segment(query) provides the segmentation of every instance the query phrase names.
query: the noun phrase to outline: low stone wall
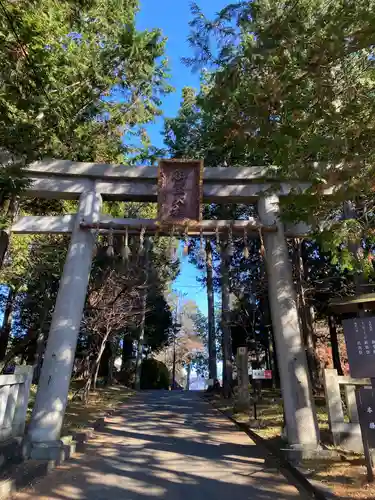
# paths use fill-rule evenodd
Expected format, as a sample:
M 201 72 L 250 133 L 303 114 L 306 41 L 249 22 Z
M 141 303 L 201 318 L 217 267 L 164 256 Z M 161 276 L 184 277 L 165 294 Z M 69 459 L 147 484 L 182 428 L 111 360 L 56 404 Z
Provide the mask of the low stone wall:
M 24 432 L 28 405 L 31 383 L 32 383 L 33 366 L 17 366 L 13 375 L 0 375 L 0 443 L 4 442 L 10 439 L 23 436 Z

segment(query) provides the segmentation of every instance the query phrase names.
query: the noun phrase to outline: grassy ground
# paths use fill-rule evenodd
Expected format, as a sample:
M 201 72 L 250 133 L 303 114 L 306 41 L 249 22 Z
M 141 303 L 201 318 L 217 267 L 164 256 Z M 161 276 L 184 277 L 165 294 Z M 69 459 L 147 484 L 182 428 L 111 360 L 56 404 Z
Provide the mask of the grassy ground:
M 375 485 L 368 485 L 365 464 L 363 456 L 352 454 L 339 449 L 340 455 L 337 459 L 328 461 L 309 461 L 304 464 L 309 473 L 309 477 L 328 485 L 340 499 L 345 500 L 355 499 L 368 500 L 375 500 Z M 235 413 L 233 409 L 233 401 L 215 397 L 212 401 L 217 408 L 231 416 L 237 421 L 248 424 L 251 429 L 273 446 L 281 448 L 286 444 L 282 437 L 283 413 L 282 402 L 279 392 L 264 391 L 262 400 L 257 403 L 257 421 L 254 420 L 254 411 L 253 406 L 249 413 Z M 316 398 L 316 407 L 322 443 L 326 448 L 333 448 L 329 431 L 328 418 L 324 398 Z
M 66 410 L 63 428 L 62 435 L 68 435 L 76 431 L 92 426 L 93 422 L 121 404 L 133 394 L 133 391 L 121 385 L 116 385 L 109 387 L 100 387 L 95 391 L 91 392 L 87 403 L 83 405 L 83 401 L 71 399 L 80 386 L 80 381 L 73 381 L 69 393 L 68 405 Z M 31 389 L 28 413 L 28 420 L 30 417 L 35 398 L 37 386 L 33 385 Z

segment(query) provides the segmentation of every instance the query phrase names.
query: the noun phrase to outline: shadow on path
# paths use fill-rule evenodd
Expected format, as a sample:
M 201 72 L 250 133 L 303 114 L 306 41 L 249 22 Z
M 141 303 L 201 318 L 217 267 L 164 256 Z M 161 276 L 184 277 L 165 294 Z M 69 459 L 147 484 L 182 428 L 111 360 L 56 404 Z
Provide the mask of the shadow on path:
M 142 500 L 153 498 L 168 500 L 262 500 L 302 498 L 301 494 L 279 473 L 245 434 L 237 430 L 230 421 L 214 410 L 195 393 L 157 391 L 140 393 L 124 405 L 116 416 L 107 419 L 106 429 L 88 444 L 86 452 L 60 467 L 29 489 L 18 493 L 13 498 L 20 500 L 87 500 Z

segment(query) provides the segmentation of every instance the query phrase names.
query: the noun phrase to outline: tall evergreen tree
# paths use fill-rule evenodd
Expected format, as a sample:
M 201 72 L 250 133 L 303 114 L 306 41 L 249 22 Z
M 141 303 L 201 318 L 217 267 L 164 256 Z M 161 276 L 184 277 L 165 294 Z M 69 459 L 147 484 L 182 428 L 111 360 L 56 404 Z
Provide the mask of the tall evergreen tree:
M 139 4 L 137 0 L 66 0 L 59 2 L 52 0 L 0 2 L 0 142 L 2 166 L 0 170 L 0 197 L 1 227 L 7 227 L 13 212 L 8 209 L 27 183 L 24 166 L 33 160 L 48 157 L 91 162 L 129 163 L 136 161 L 139 156 L 153 161 L 156 150 L 150 143 L 144 126 L 159 116 L 162 96 L 170 91 L 164 50 L 165 42 L 159 30 L 138 31 L 135 22 Z M 13 237 L 5 268 L 1 272 L 2 283 L 17 289 L 22 335 L 20 347 L 31 343 L 31 351 L 35 351 L 35 338 L 41 337 L 45 341 L 63 264 L 67 240 L 59 236 L 49 237 Z M 21 199 L 19 211 L 23 214 L 56 214 L 76 211 L 76 204 L 69 202 L 57 202 Z M 159 294 L 170 274 L 164 261 L 159 270 L 154 292 Z M 122 217 L 129 208 L 121 204 L 112 204 L 105 209 Z M 113 263 L 107 258 L 105 270 L 94 261 L 94 275 L 104 277 Z M 155 262 L 160 263 L 165 243 L 161 243 L 155 253 Z M 105 238 L 99 241 L 98 252 L 107 243 Z M 119 254 L 121 242 L 116 240 L 115 256 Z M 40 255 L 43 251 L 46 267 L 41 266 Z M 163 343 L 163 334 L 159 329 L 157 334 Z M 159 344 L 150 334 L 150 343 Z M 143 208 L 133 206 L 135 213 Z M 53 245 L 60 251 L 53 251 Z M 30 363 L 34 359 L 31 352 Z
M 201 115 L 188 118 L 197 124 L 203 136 L 199 143 L 207 145 L 210 156 L 218 151 L 229 165 L 269 165 L 269 173 L 279 177 L 311 181 L 312 187 L 302 196 L 292 196 L 285 201 L 284 214 L 295 220 L 308 221 L 322 235 L 333 256 L 349 269 L 359 264 L 369 269 L 366 254 L 372 251 L 374 149 L 375 65 L 374 50 L 371 32 L 375 19 L 375 4 L 372 0 L 354 1 L 305 0 L 291 1 L 270 0 L 265 2 L 256 0 L 230 4 L 212 21 L 206 19 L 196 4 L 193 8 L 192 34 L 190 40 L 197 53 L 189 63 L 205 67 L 206 82 L 196 100 Z M 353 201 L 359 216 L 345 221 L 340 215 L 344 199 Z M 369 242 L 359 256 L 347 251 L 351 241 L 366 236 Z M 333 192 L 329 198 L 323 194 L 328 190 Z

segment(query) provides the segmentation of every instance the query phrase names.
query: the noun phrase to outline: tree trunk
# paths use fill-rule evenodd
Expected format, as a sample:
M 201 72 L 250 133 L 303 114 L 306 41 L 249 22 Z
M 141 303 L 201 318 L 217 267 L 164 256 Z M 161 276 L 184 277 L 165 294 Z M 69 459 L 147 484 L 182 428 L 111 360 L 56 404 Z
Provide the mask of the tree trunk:
M 229 271 L 229 267 L 230 259 L 225 249 L 222 253 L 221 264 L 222 313 L 221 317 L 222 335 L 223 365 L 223 389 L 224 397 L 229 398 L 231 394 L 232 386 L 232 374 L 233 370 L 232 363 L 231 333 L 230 328 L 230 294 Z
M 135 372 L 135 389 L 140 390 L 141 385 L 141 381 L 142 359 L 144 342 L 145 332 L 145 324 L 147 301 L 147 292 L 149 277 L 149 257 L 147 249 L 145 252 L 144 264 L 145 270 L 145 279 L 144 288 L 141 292 L 141 316 L 139 330 L 139 335 L 137 347 L 137 352 Z M 147 242 L 147 248 L 149 242 Z
M 36 341 L 36 347 L 34 357 L 32 361 L 34 367 L 33 378 L 33 383 L 37 384 L 38 383 L 41 371 L 44 353 L 46 345 L 46 339 L 48 335 L 48 330 L 49 329 L 45 328 L 50 306 L 51 305 L 48 299 L 44 303 L 44 307 L 43 312 L 41 316 L 39 327 L 39 332 Z
M 1 230 L 0 233 L 0 269 L 2 268 L 5 256 L 8 249 L 9 243 L 9 235 L 5 230 Z
M 147 286 L 142 290 L 141 309 L 142 309 L 139 330 L 139 335 L 137 347 L 137 352 L 135 374 L 135 389 L 140 391 L 141 385 L 141 378 L 142 360 L 144 340 L 145 328 L 145 317 L 147 301 Z
M 7 251 L 9 247 L 10 237 L 10 233 L 5 230 L 0 230 L 0 269 L 2 268 Z M 8 208 L 6 209 L 4 204 L 3 208 L 5 208 L 7 217 L 11 218 L 10 219 L 10 224 L 12 224 L 18 214 L 19 210 L 19 201 L 16 195 L 12 195 L 12 197 L 9 201 Z
M 128 331 L 125 331 L 124 334 L 123 338 L 122 357 L 121 371 L 125 370 L 128 366 L 128 362 L 132 359 L 133 349 L 133 340 L 130 335 Z
M 106 343 L 110 333 L 109 329 L 104 336 L 101 343 L 97 356 L 92 366 L 88 377 L 84 387 L 83 400 L 86 404 L 88 396 L 92 384 L 94 391 L 97 385 L 97 381 L 100 365 L 101 358 L 105 348 Z
M 109 360 L 108 373 L 107 385 L 111 386 L 113 383 L 114 378 L 113 376 L 115 365 L 116 356 L 118 351 L 120 339 L 116 338 L 112 343 L 111 341 L 111 355 Z
M 94 391 L 97 387 L 97 382 L 100 366 L 101 359 L 104 352 L 109 337 L 110 331 L 110 329 L 107 329 L 107 331 L 104 336 L 102 340 L 98 354 L 94 365 L 95 369 L 94 370 L 93 387 Z
M 304 339 L 306 350 L 308 364 L 315 389 L 322 385 L 321 384 L 319 368 L 319 361 L 316 352 L 316 348 L 314 335 L 314 331 L 311 314 L 311 310 L 308 304 L 304 301 L 304 297 L 301 311 L 302 319 L 302 324 L 304 335 Z
M 215 323 L 214 295 L 213 284 L 213 270 L 212 249 L 210 241 L 207 239 L 206 246 L 206 259 L 207 281 L 207 291 L 208 313 L 208 340 L 209 362 L 209 378 L 214 380 L 217 379 L 217 363 L 216 346 Z
M 281 383 L 280 382 L 280 376 L 278 364 L 278 358 L 276 350 L 276 345 L 273 330 L 271 326 L 270 332 L 270 336 L 272 347 L 273 362 L 274 370 L 273 380 L 276 387 L 280 388 Z
M 171 383 L 172 390 L 176 389 L 176 343 L 177 329 L 176 325 L 173 325 L 173 347 L 172 366 L 172 385 Z
M 43 356 L 45 349 L 46 332 L 44 332 L 41 330 L 38 335 L 37 337 L 36 344 L 36 351 L 34 357 L 33 363 L 34 367 L 33 378 L 33 383 L 36 384 L 38 383 L 41 371 L 42 366 Z
M 321 384 L 319 370 L 318 371 L 319 363 L 316 353 L 314 334 L 314 330 L 312 322 L 310 306 L 306 301 L 304 285 L 303 285 L 305 278 L 305 269 L 302 254 L 302 241 L 298 238 L 293 239 L 293 256 L 297 293 L 297 304 L 302 332 L 304 345 L 306 352 L 307 362 L 314 390 L 317 390 Z
M 333 367 L 338 371 L 338 375 L 344 375 L 341 363 L 340 356 L 338 341 L 337 329 L 336 324 L 335 318 L 332 314 L 328 316 L 328 323 L 329 327 L 330 339 L 332 354 Z
M 0 364 L 0 372 L 4 372 L 7 367 L 12 359 L 16 356 L 22 353 L 27 346 L 32 342 L 35 342 L 37 336 L 35 331 L 29 330 L 23 339 L 17 343 L 6 355 L 4 359 Z
M 13 308 L 15 296 L 13 289 L 9 287 L 9 291 L 7 299 L 4 313 L 3 324 L 0 333 L 0 361 L 3 361 L 5 357 L 9 341 L 11 331 L 12 317 Z
M 280 376 L 278 368 L 278 364 L 276 348 L 271 318 L 269 301 L 268 296 L 268 286 L 267 282 L 268 278 L 266 270 L 265 261 L 264 257 L 261 260 L 260 274 L 260 278 L 263 283 L 263 292 L 260 299 L 261 307 L 263 314 L 264 327 L 268 329 L 268 341 L 269 345 L 270 363 L 272 372 L 272 388 L 280 387 Z M 262 250 L 262 240 L 261 245 L 260 253 L 263 254 L 265 249 Z
M 351 201 L 346 200 L 343 205 L 343 211 L 344 219 L 358 219 L 358 213 L 355 204 Z M 366 291 L 364 286 L 366 282 L 365 274 L 361 271 L 356 271 L 354 275 L 355 293 L 358 295 Z M 358 241 L 349 240 L 348 246 L 350 253 L 352 253 L 356 261 L 359 263 L 360 259 L 359 255 L 361 250 L 361 235 L 358 235 Z
M 190 385 L 191 369 L 191 363 L 190 361 L 187 365 L 187 372 L 186 387 L 186 391 L 189 391 L 190 389 Z
M 278 374 L 276 360 L 276 356 L 274 342 L 273 336 L 271 327 L 268 330 L 268 343 L 269 363 L 270 369 L 272 372 L 272 389 L 276 389 L 276 383 L 278 379 Z
M 95 371 L 92 384 L 93 388 L 93 390 L 96 390 L 97 386 L 97 383 L 100 366 L 100 360 L 104 351 L 104 347 L 103 350 L 99 352 L 99 360 L 95 365 Z

